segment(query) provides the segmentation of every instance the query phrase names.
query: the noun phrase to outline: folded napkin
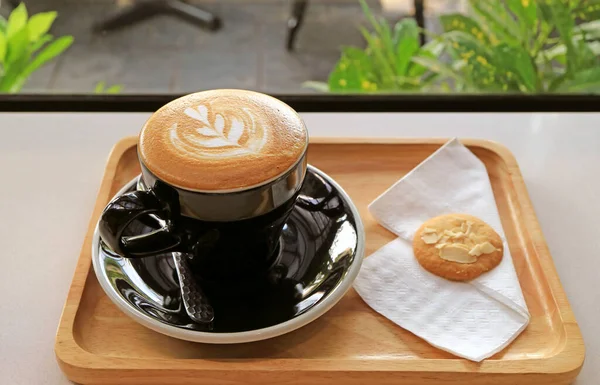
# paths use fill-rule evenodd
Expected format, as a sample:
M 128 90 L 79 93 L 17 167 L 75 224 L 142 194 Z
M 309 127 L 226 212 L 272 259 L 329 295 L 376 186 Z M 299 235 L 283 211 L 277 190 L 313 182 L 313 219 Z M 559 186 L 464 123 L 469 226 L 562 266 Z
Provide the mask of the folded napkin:
M 379 223 L 399 237 L 366 258 L 354 285 L 357 292 L 369 306 L 395 323 L 422 338 L 435 347 L 464 358 L 478 362 L 500 351 L 514 340 L 527 326 L 530 319 L 503 230 L 487 172 L 482 162 L 455 138 L 443 146 L 380 196 L 369 206 L 369 210 Z M 412 249 L 412 237 L 423 222 L 433 217 L 451 213 L 470 214 L 485 220 L 504 240 L 504 255 L 501 263 L 494 269 L 469 282 L 452 282 L 430 273 L 421 267 L 414 256 Z

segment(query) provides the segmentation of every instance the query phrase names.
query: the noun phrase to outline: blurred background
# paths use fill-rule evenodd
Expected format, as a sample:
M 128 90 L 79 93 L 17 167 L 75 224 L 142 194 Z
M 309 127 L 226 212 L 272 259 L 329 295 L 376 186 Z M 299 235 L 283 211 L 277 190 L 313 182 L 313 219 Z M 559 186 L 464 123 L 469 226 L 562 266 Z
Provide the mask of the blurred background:
M 23 2 L 3 0 L 1 4 L 0 43 L 0 93 L 61 93 L 178 94 L 207 89 L 231 87 L 250 89 L 276 94 L 344 93 L 589 93 L 600 92 L 600 0 L 207 0 L 27 0 Z

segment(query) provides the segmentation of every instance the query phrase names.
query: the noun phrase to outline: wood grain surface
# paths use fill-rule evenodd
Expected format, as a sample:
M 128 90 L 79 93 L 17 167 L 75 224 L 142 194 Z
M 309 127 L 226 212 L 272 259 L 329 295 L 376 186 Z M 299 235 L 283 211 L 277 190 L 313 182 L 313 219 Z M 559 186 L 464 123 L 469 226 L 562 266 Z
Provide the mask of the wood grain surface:
M 579 372 L 584 360 L 584 346 L 579 329 L 559 280 L 515 159 L 505 147 L 489 141 L 461 139 L 486 165 L 514 263 L 532 319 L 528 328 L 506 349 L 480 364 L 460 359 L 437 349 L 373 311 L 352 290 L 327 314 L 299 330 L 270 340 L 236 345 L 209 345 L 182 341 L 156 333 L 138 324 L 116 308 L 103 292 L 91 267 L 91 248 L 93 231 L 97 220 L 106 203 L 121 187 L 140 173 L 136 152 L 136 138 L 125 138 L 115 146 L 109 158 L 104 177 L 58 329 L 55 350 L 60 367 L 72 381 L 85 384 L 321 384 L 337 383 L 352 384 L 481 384 L 536 384 L 555 385 L 571 383 Z M 447 139 L 339 139 L 312 138 L 308 156 L 310 163 L 333 177 L 349 194 L 358 208 L 365 226 L 367 256 L 394 238 L 393 234 L 376 223 L 366 209 L 369 203 L 443 144 Z

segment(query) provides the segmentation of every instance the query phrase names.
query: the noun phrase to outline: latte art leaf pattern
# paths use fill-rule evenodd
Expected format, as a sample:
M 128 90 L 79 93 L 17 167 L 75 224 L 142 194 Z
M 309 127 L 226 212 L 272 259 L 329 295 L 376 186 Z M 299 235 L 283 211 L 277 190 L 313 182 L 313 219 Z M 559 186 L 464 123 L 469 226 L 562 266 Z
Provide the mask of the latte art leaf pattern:
M 183 113 L 194 121 L 192 122 L 187 121 L 173 124 L 170 130 L 170 141 L 176 149 L 190 156 L 198 158 L 213 157 L 232 157 L 259 153 L 267 139 L 266 131 L 253 115 L 248 108 L 240 106 L 222 106 L 217 113 L 210 105 L 200 105 L 195 108 L 187 107 Z

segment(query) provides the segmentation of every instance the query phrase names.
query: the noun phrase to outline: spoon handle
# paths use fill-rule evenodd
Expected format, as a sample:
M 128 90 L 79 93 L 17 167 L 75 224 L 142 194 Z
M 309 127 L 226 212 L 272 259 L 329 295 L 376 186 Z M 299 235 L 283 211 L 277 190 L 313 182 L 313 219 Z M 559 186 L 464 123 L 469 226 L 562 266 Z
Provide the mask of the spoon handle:
M 202 324 L 210 324 L 214 319 L 214 311 L 205 295 L 197 284 L 185 258 L 179 253 L 173 253 L 173 257 L 180 285 L 182 301 L 187 314 L 193 321 Z

